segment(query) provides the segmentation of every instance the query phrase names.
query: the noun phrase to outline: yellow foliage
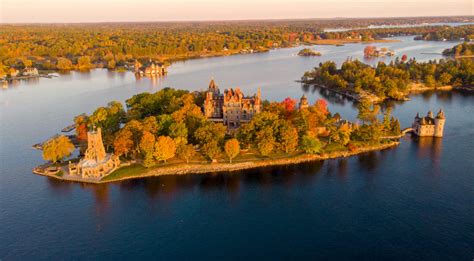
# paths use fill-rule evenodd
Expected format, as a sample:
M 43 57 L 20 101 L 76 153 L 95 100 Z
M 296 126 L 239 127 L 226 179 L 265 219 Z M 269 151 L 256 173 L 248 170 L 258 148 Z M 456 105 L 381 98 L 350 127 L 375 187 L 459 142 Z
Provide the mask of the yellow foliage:
M 43 158 L 46 160 L 50 160 L 54 163 L 62 159 L 71 155 L 75 148 L 69 138 L 63 135 L 51 139 L 44 144 L 43 149 Z

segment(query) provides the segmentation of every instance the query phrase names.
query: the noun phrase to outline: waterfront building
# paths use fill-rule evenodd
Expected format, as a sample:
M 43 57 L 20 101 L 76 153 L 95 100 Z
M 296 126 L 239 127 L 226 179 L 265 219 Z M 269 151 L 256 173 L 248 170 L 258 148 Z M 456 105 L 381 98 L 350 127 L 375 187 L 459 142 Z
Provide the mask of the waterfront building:
M 440 110 L 435 118 L 430 110 L 426 117 L 421 117 L 417 114 L 412 125 L 413 131 L 417 136 L 426 137 L 424 136 L 439 137 L 443 137 L 444 127 L 446 121 L 444 111 Z
M 82 178 L 95 179 L 99 179 L 109 174 L 119 167 L 120 163 L 118 156 L 106 152 L 102 141 L 101 130 L 99 127 L 97 130 L 91 131 L 87 133 L 88 139 L 88 146 L 84 158 L 79 161 L 79 163 L 73 163 L 69 162 L 69 175 L 78 176 Z
M 205 99 L 203 107 L 204 113 L 207 118 L 212 121 L 222 122 L 230 129 L 235 129 L 252 119 L 255 114 L 261 112 L 262 108 L 261 93 L 259 88 L 257 95 L 249 96 L 245 96 L 239 88 L 233 89 L 225 89 L 223 95 L 220 91 L 214 80 L 211 80 L 208 90 L 205 94 Z
M 32 67 L 28 67 L 26 68 L 22 71 L 22 75 L 25 76 L 38 76 L 39 74 L 38 70 L 37 69 L 37 68 Z
M 135 63 L 134 70 L 135 68 L 135 73 L 142 76 L 152 76 L 150 77 L 157 76 L 162 76 L 166 74 L 167 73 L 167 69 L 165 65 L 160 63 L 156 63 L 156 64 L 150 60 L 148 64 L 149 65 L 143 66 L 137 60 Z

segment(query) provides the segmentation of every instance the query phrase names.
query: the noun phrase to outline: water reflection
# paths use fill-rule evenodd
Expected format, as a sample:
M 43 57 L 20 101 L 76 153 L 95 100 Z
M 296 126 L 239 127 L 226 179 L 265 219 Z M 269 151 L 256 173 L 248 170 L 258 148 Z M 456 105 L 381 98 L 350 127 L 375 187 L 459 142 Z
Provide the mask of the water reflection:
M 436 174 L 440 174 L 440 168 L 442 152 L 442 143 L 443 139 L 434 137 L 418 137 L 414 136 L 412 139 L 418 160 L 429 160 L 431 163 L 431 169 L 432 173 Z

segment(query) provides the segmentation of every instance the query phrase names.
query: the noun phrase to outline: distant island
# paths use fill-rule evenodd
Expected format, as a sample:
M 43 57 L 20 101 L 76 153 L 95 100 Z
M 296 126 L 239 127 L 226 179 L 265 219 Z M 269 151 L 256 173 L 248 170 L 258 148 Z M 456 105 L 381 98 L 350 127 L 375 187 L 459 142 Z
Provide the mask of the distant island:
M 98 108 L 90 115 L 81 114 L 74 119 L 76 133 L 73 144 L 68 136 L 58 135 L 41 145 L 43 157 L 48 162 L 33 169 L 34 173 L 64 180 L 97 183 L 157 175 L 168 175 L 231 171 L 267 166 L 298 163 L 308 161 L 350 156 L 373 150 L 381 150 L 398 145 L 401 134 L 399 121 L 391 116 L 391 110 L 381 111 L 379 106 L 363 102 L 358 106 L 360 123 L 350 122 L 341 118 L 338 113 L 330 113 L 324 100 L 318 100 L 311 105 L 305 95 L 298 101 L 288 98 L 281 102 L 271 102 L 262 100 L 260 92 L 251 96 L 244 95 L 238 88 L 221 91 L 212 80 L 207 91 L 191 93 L 187 91 L 167 88 L 154 93 L 137 94 L 126 101 L 127 110 L 118 102 L 111 102 L 105 107 Z M 77 147 L 82 155 L 78 158 L 68 158 Z M 383 121 L 379 120 L 378 114 L 382 114 Z
M 388 99 L 397 100 L 407 100 L 410 93 L 432 90 L 441 90 L 464 89 L 471 90 L 474 85 L 473 76 L 473 71 L 474 61 L 471 59 L 449 60 L 432 61 L 420 63 L 413 59 L 408 59 L 403 55 L 402 59 L 396 58 L 394 62 L 387 64 L 380 62 L 374 67 L 363 63 L 357 60 L 346 60 L 339 69 L 334 62 L 328 61 L 310 71 L 306 72 L 301 79 L 302 83 L 314 85 L 323 88 L 325 88 L 356 100 L 366 100 L 377 103 Z
M 443 51 L 443 55 L 447 56 L 451 56 L 457 58 L 465 58 L 474 57 L 474 43 L 472 43 L 464 42 L 464 43 L 456 45 L 454 47 L 447 49 Z
M 299 56 L 321 56 L 321 53 L 319 52 L 317 52 L 309 48 L 305 48 L 301 50 L 296 54 Z

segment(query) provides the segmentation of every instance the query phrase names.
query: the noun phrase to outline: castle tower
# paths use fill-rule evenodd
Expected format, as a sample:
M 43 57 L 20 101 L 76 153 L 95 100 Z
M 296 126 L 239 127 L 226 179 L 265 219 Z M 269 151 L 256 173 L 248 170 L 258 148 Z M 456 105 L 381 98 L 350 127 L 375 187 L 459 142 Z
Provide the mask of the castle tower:
M 101 162 L 105 159 L 106 155 L 105 149 L 102 140 L 101 132 L 101 128 L 99 128 L 95 131 L 92 131 L 88 132 L 88 147 L 85 153 L 85 159 L 88 160 L 99 162 Z
M 214 80 L 215 79 L 211 79 L 210 84 L 209 82 L 209 86 L 208 88 L 209 92 L 211 92 L 217 97 L 220 93 L 220 91 Z
M 304 109 L 309 107 L 308 101 L 306 96 L 303 93 L 303 95 L 300 99 L 299 105 L 299 109 Z
M 446 121 L 445 116 L 443 110 L 440 109 L 435 119 L 435 129 L 434 136 L 437 137 L 443 137 L 444 128 L 445 122 Z
M 434 118 L 433 112 L 430 110 L 427 115 L 427 117 L 432 118 Z

